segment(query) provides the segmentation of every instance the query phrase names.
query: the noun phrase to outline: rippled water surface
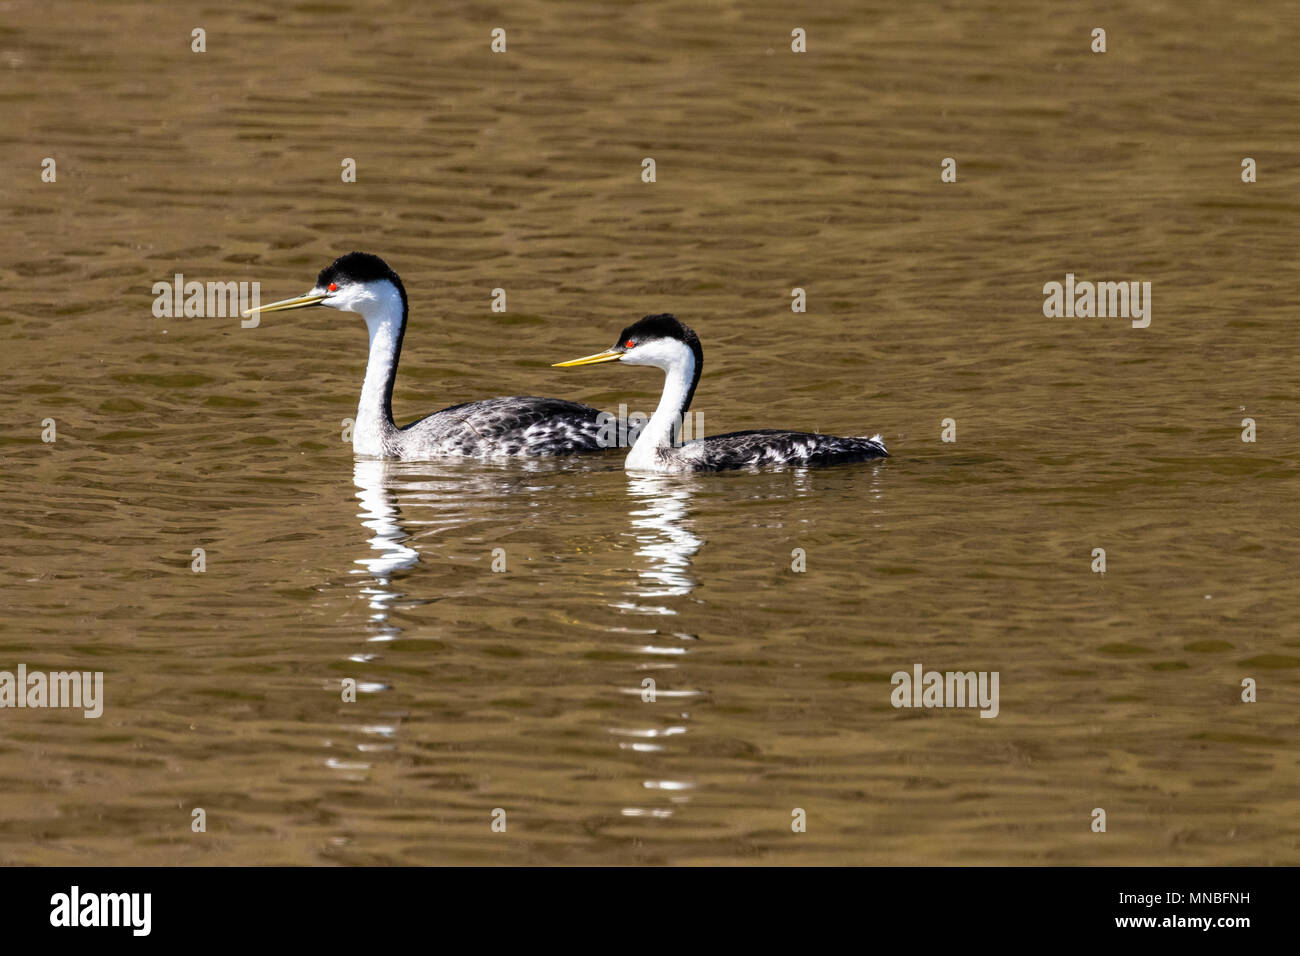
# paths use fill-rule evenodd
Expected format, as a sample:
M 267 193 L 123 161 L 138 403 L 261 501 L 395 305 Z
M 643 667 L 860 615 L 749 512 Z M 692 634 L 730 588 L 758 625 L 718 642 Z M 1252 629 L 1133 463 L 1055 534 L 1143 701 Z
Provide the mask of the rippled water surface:
M 103 670 L 107 704 L 98 721 L 62 710 L 0 710 L 0 863 L 669 863 L 1300 863 L 1300 595 L 1296 587 L 1300 355 L 1296 330 L 1300 13 L 1294 4 L 838 4 L 805 13 L 777 3 L 517 4 L 474 13 L 462 5 L 73 4 L 56 16 L 42 4 L 0 4 L 0 381 L 4 381 L 0 524 L 0 669 Z M 330 258 L 355 248 L 382 254 L 405 279 L 413 308 L 394 405 L 402 422 L 470 398 L 532 393 L 650 411 L 662 381 L 654 369 L 548 367 L 601 348 L 640 314 L 671 310 L 701 333 L 707 362 L 695 405 L 710 433 L 769 426 L 885 436 L 891 460 L 825 470 L 662 478 L 627 476 L 617 453 L 577 462 L 388 464 L 355 459 L 339 434 L 355 408 L 367 343 L 359 317 L 320 309 L 266 316 L 255 330 L 225 318 L 155 318 L 155 281 L 260 281 L 264 302 L 303 292 Z M 1000 712 L 894 709 L 889 676 L 917 665 L 1000 673 Z M 1078 278 L 1152 282 L 1152 320 L 1043 318 L 1043 283 Z M 1109 53 L 1088 52 L 1092 27 L 1108 28 Z M 808 54 L 789 52 L 793 27 L 808 30 Z M 958 182 L 939 182 L 942 158 L 958 160 Z M 507 54 L 487 49 L 496 26 L 508 30 Z M 807 289 L 808 313 L 791 313 L 792 288 Z M 1259 182 L 1240 182 L 1245 156 L 1258 161 Z M 40 181 L 42 158 L 57 160 L 57 183 Z M 640 181 L 642 158 L 657 160 L 657 183 Z M 357 183 L 340 182 L 344 157 L 357 160 Z M 1258 703 L 1241 702 L 1243 678 L 1258 682 Z M 206 29 L 207 53 L 190 52 L 193 28 Z M 1107 810 L 1107 833 L 1090 831 L 1093 808 Z

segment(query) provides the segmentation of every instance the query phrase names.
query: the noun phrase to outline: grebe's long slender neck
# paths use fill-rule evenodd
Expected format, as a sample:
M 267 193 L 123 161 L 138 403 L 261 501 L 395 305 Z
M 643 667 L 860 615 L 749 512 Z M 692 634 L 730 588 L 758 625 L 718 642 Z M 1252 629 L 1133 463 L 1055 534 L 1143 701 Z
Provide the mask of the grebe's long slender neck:
M 677 342 L 671 361 L 664 365 L 666 375 L 664 389 L 658 407 L 640 433 L 625 462 L 625 467 L 634 470 L 652 470 L 660 451 L 679 445 L 682 424 L 700 377 L 701 364 L 693 350 L 683 343 Z
M 386 444 L 398 431 L 392 416 L 391 400 L 407 317 L 407 305 L 405 297 L 395 285 L 385 282 L 378 287 L 372 296 L 354 306 L 366 321 L 369 334 L 369 356 L 353 432 L 353 444 L 355 453 L 378 456 L 384 453 Z

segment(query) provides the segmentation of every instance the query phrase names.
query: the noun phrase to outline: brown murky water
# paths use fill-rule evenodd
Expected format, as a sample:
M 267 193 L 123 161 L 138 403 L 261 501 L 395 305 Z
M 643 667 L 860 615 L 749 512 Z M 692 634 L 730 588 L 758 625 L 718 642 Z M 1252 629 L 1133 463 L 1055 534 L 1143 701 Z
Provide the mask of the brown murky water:
M 66 711 L 0 710 L 0 863 L 1300 863 L 1300 594 L 1296 591 L 1300 352 L 1295 331 L 1300 9 L 1288 2 L 1107 5 L 1094 14 L 1056 4 L 866 4 L 803 15 L 782 4 L 517 4 L 480 14 L 402 6 L 234 3 L 192 11 L 149 4 L 0 4 L 0 332 L 3 336 L 0 670 L 103 670 L 106 704 L 98 721 Z M 413 309 L 395 403 L 401 421 L 468 399 L 527 392 L 649 410 L 662 380 L 652 369 L 549 369 L 549 363 L 597 350 L 641 313 L 672 310 L 702 333 L 707 364 L 696 404 L 709 432 L 772 426 L 884 434 L 894 458 L 872 467 L 664 479 L 627 477 L 617 455 L 579 463 L 387 465 L 356 461 L 339 434 L 359 391 L 366 339 L 360 318 L 322 310 L 266 316 L 255 330 L 227 318 L 154 318 L 154 281 L 261 281 L 263 301 L 302 292 L 333 255 L 356 248 L 380 253 L 406 278 Z M 1000 673 L 1000 713 L 892 708 L 890 674 L 914 666 Z M 1044 318 L 1042 286 L 1065 277 L 1152 282 L 1151 327 L 1116 318 Z M 1092 27 L 1107 28 L 1109 53 L 1088 52 Z M 793 27 L 808 30 L 808 54 L 789 52 Z M 790 312 L 793 287 L 807 289 L 808 314 Z M 958 160 L 958 182 L 940 183 L 942 158 Z M 1258 161 L 1259 182 L 1241 182 L 1242 157 Z M 487 49 L 496 26 L 507 29 L 508 53 Z M 507 289 L 508 312 L 489 311 L 494 287 Z M 1258 681 L 1258 703 L 1241 702 L 1242 679 Z M 347 677 L 361 682 L 357 703 L 340 701 Z M 344 157 L 357 160 L 357 183 L 340 182 Z M 657 183 L 640 182 L 645 156 L 657 160 Z M 1106 549 L 1107 574 L 1091 572 L 1093 548 Z M 207 53 L 190 52 L 193 28 L 205 28 Z

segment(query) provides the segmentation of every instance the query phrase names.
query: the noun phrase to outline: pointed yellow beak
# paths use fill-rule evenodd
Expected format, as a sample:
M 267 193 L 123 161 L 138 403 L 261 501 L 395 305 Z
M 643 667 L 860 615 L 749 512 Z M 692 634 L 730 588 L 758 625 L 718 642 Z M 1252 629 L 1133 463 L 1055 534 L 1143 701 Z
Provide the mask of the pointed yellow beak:
M 327 294 L 309 294 L 276 302 L 253 309 L 246 310 L 241 314 L 249 316 L 255 313 L 263 313 L 281 311 L 308 307 L 317 305 L 329 296 Z
M 551 367 L 570 367 L 602 363 L 620 360 L 625 353 L 621 350 L 607 350 L 603 352 L 560 363 L 556 363 Z

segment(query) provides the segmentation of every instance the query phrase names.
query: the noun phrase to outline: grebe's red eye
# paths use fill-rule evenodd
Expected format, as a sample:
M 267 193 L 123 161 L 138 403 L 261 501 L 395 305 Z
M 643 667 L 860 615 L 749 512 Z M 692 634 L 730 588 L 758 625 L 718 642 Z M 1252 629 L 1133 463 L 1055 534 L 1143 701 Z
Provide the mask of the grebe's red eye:
M 337 291 L 338 287 L 337 283 L 330 283 L 328 287 L 328 291 L 333 292 Z
M 634 340 L 629 339 L 624 343 L 624 347 L 627 349 L 633 348 L 635 344 Z

